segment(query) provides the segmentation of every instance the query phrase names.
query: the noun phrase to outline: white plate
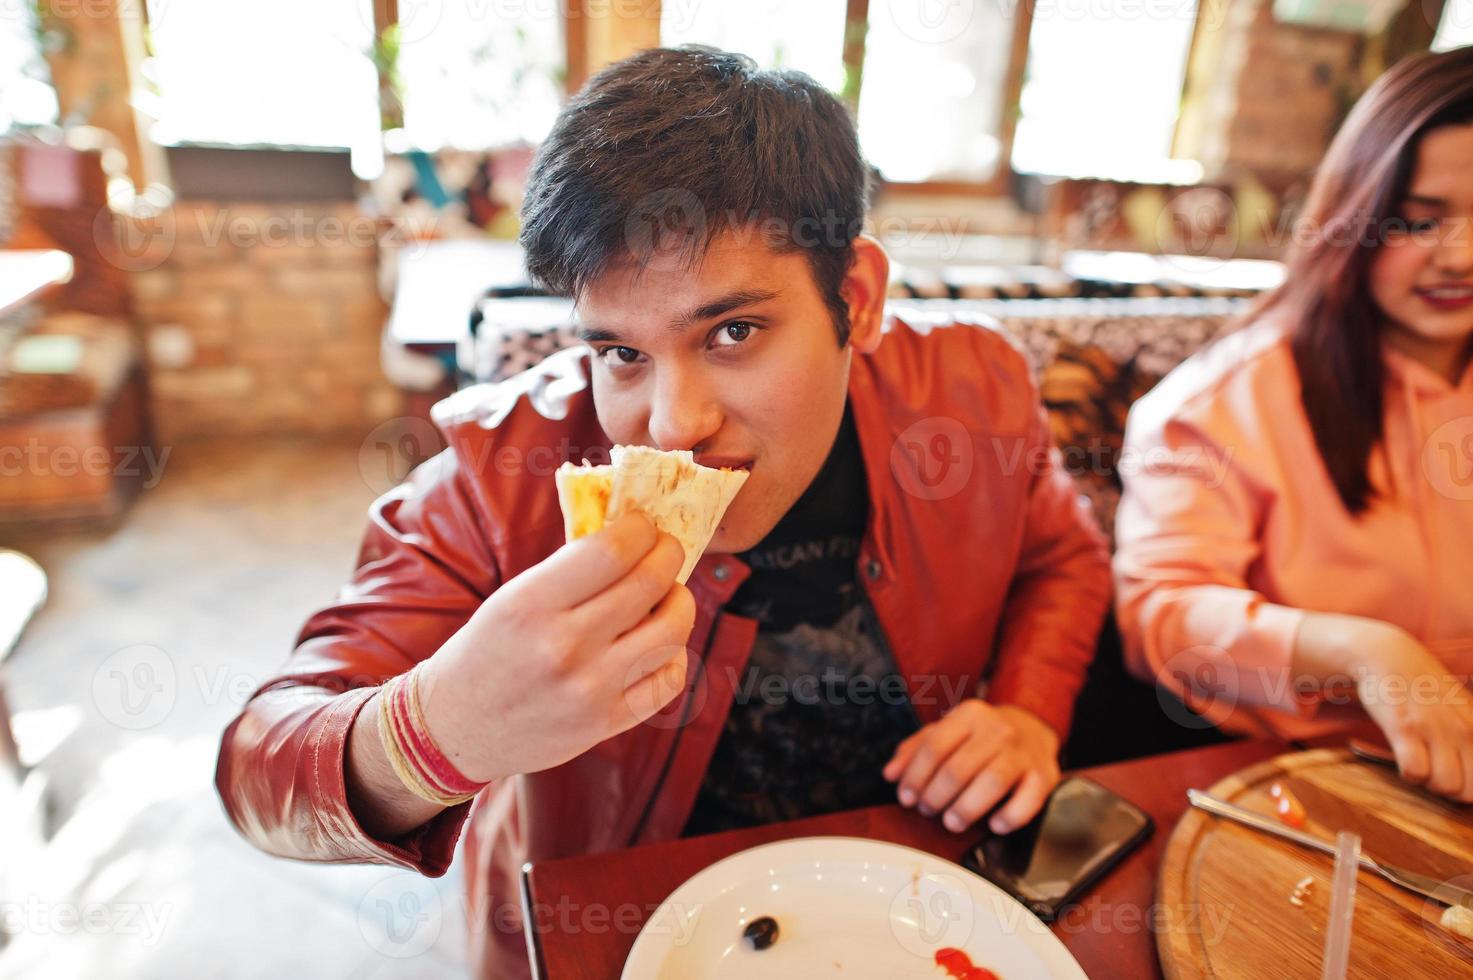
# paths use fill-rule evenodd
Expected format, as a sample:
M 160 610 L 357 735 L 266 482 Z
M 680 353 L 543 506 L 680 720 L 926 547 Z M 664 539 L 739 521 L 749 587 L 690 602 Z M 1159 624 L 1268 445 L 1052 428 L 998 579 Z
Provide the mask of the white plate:
M 916 849 L 860 838 L 816 837 L 782 841 L 739 852 L 701 871 L 675 890 L 655 911 L 636 940 L 623 970 L 623 980 L 708 980 L 764 978 L 943 978 L 945 974 L 934 961 L 936 950 L 950 946 L 965 951 L 975 965 L 994 971 L 1001 980 L 1033 980 L 1044 977 L 1087 980 L 1086 975 L 1058 938 L 1032 913 L 991 883 L 957 865 Z M 754 951 L 741 935 L 748 922 L 763 916 L 773 917 L 779 925 L 779 940 L 766 950 Z

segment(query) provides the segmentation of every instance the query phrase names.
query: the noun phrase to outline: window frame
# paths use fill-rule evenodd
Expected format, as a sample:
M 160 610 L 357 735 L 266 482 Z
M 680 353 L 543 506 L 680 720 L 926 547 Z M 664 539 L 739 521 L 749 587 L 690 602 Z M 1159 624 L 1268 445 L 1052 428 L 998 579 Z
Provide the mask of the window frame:
M 967 195 L 991 198 L 1009 196 L 1017 177 L 1012 168 L 1011 157 L 1036 0 L 1018 0 L 1008 63 L 1002 89 L 999 140 L 999 162 L 992 175 L 983 180 L 886 181 L 885 192 L 921 196 L 960 196 Z M 869 0 L 850 0 L 844 52 L 846 75 L 858 80 L 853 92 L 845 94 L 850 105 L 856 112 L 863 82 L 864 39 L 868 32 Z
M 998 166 L 990 177 L 980 180 L 887 181 L 886 192 L 902 195 L 1000 197 L 1010 196 L 1018 176 L 1012 165 L 1012 152 L 1037 0 L 1018 0 L 1001 99 Z M 592 74 L 597 39 L 591 38 L 583 0 L 566 0 L 562 22 L 565 61 L 564 90 L 568 97 L 577 91 Z M 862 90 L 868 28 L 871 9 L 870 0 L 847 0 L 844 41 L 842 51 L 846 82 L 842 97 L 855 113 Z M 644 0 L 635 17 L 625 18 L 632 23 L 619 25 L 627 34 L 626 40 L 658 35 L 661 0 Z M 398 21 L 399 0 L 371 0 L 376 39 Z M 391 83 L 380 64 L 378 69 L 380 100 Z M 1195 49 L 1202 22 L 1200 5 L 1193 28 L 1192 45 Z M 287 151 L 292 147 L 244 147 L 240 150 L 265 149 Z M 222 153 L 235 147 L 218 147 Z M 1183 79 L 1185 93 L 1188 79 Z

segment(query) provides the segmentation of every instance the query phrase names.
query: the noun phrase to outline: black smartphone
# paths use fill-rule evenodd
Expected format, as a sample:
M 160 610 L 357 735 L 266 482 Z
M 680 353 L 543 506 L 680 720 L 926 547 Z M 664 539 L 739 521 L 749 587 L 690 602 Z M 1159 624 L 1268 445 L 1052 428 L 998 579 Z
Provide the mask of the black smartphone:
M 988 835 L 963 855 L 962 864 L 1001 887 L 1046 922 L 1052 922 L 1064 907 L 1071 903 L 1153 832 L 1153 821 L 1143 810 L 1097 783 L 1081 777 L 1069 777 L 1057 786 L 1042 811 L 1031 823 L 1007 835 Z

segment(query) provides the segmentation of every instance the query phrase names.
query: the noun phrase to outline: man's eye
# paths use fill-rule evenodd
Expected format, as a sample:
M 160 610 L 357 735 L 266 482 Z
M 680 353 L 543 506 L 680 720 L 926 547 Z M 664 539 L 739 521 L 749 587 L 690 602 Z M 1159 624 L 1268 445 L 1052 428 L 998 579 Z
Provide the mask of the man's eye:
M 599 353 L 606 363 L 612 363 L 631 364 L 637 362 L 640 356 L 638 351 L 632 348 L 620 346 L 604 347 Z
M 1408 221 L 1408 228 L 1411 233 L 1434 233 L 1439 229 L 1440 223 L 1438 219 L 1434 218 L 1419 218 Z
M 713 339 L 713 345 L 729 347 L 739 345 L 746 341 L 757 328 L 753 325 L 746 322 L 738 321 L 721 326 Z

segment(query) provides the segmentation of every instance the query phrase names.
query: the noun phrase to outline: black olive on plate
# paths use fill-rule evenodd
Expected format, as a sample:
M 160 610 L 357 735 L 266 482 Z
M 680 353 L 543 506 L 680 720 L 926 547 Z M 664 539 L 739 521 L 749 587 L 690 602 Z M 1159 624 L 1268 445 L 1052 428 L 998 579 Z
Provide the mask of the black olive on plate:
M 743 938 L 751 943 L 754 950 L 765 950 L 771 946 L 777 941 L 779 934 L 779 927 L 775 919 L 764 916 L 754 920 L 747 925 L 743 932 Z

